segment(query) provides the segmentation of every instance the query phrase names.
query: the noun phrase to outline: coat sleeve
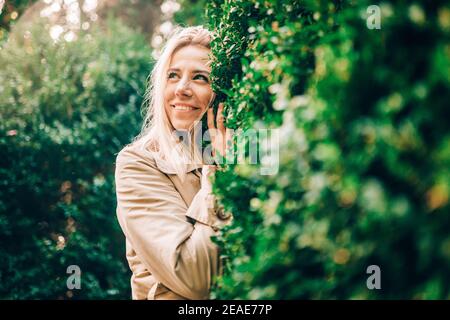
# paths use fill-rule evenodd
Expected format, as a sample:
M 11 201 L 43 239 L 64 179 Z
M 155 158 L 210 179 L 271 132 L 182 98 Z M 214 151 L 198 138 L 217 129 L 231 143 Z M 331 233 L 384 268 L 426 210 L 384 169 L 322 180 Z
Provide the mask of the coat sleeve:
M 120 224 L 127 238 L 149 271 L 163 284 L 175 293 L 188 299 L 208 299 L 211 283 L 218 270 L 218 248 L 210 239 L 223 224 L 214 212 L 213 199 L 209 188 L 202 187 L 188 208 L 168 177 L 164 174 L 152 163 L 136 156 L 131 152 L 122 150 L 117 157 L 115 177 L 117 201 L 118 208 L 117 213 Z M 188 216 L 198 222 L 193 224 L 189 221 Z

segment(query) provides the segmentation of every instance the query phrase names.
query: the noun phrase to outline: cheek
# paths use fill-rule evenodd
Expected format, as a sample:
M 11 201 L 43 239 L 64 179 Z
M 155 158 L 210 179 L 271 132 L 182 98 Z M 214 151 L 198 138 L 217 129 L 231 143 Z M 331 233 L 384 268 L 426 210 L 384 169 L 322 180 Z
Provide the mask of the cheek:
M 201 97 L 201 100 L 204 108 L 206 108 L 208 105 L 213 95 L 213 92 L 211 88 L 203 88 L 203 89 L 200 94 L 199 97 Z
M 166 112 L 167 117 L 172 118 L 172 111 L 170 107 L 169 103 L 173 98 L 173 90 L 171 90 L 170 86 L 166 86 L 166 87 L 164 90 L 163 96 L 164 98 L 164 102 L 163 106 Z
M 168 86 L 167 84 L 164 90 L 164 98 L 167 103 L 167 100 L 172 98 L 174 95 L 174 88 L 172 88 L 172 86 L 168 84 Z

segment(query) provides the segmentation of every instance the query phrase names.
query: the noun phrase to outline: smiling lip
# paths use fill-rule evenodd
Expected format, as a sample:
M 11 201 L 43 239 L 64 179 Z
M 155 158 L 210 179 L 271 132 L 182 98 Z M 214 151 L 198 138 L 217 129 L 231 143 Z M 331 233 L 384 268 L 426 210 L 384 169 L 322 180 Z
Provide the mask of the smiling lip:
M 189 104 L 178 103 L 176 104 L 172 104 L 171 107 L 175 109 L 177 111 L 194 111 L 198 109 L 200 109 Z

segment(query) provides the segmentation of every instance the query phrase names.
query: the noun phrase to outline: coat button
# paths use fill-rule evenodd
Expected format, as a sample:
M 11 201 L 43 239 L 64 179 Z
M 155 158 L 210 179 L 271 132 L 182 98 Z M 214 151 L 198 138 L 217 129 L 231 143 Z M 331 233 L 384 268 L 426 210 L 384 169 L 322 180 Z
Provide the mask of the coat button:
M 226 220 L 226 219 L 230 218 L 231 214 L 232 213 L 226 212 L 225 213 L 224 206 L 222 205 L 218 205 L 218 203 L 219 202 L 215 201 L 215 205 L 214 210 L 215 211 L 218 218 L 222 220 Z

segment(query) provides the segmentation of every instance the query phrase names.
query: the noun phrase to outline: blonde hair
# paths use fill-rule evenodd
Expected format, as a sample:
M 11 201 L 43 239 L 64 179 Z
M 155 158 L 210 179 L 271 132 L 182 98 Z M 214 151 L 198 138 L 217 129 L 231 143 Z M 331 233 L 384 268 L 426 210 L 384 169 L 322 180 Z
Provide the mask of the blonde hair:
M 134 142 L 140 141 L 142 148 L 150 151 L 170 165 L 176 172 L 179 177 L 184 181 L 186 170 L 186 166 L 191 163 L 197 164 L 202 163 L 202 156 L 200 151 L 196 145 L 189 141 L 189 145 L 193 145 L 193 148 L 187 148 L 185 144 L 177 141 L 174 136 L 174 129 L 171 124 L 164 105 L 164 91 L 167 80 L 167 73 L 172 56 L 176 50 L 189 45 L 197 45 L 210 49 L 210 43 L 212 39 L 212 33 L 201 26 L 193 27 L 177 27 L 171 35 L 162 50 L 161 54 L 154 67 L 150 75 L 150 85 L 147 89 L 144 99 L 144 103 L 147 107 L 145 111 L 144 121 L 140 133 L 134 140 Z M 194 141 L 198 141 L 196 135 L 198 130 L 194 130 L 193 126 L 189 129 L 189 133 L 194 132 Z M 210 103 L 214 100 L 216 94 L 213 94 Z

